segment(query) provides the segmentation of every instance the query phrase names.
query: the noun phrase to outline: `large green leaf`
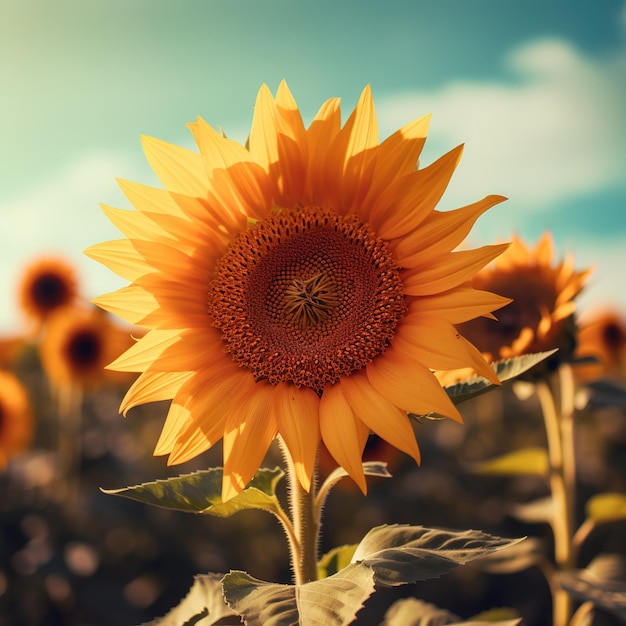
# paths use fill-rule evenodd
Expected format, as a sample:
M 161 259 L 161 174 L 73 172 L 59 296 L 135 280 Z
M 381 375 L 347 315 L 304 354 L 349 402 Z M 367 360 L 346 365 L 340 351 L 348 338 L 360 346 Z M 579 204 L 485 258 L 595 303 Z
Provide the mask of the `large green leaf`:
M 174 608 L 163 617 L 142 625 L 145 626 L 205 626 L 232 625 L 241 623 L 239 616 L 230 609 L 224 600 L 221 581 L 224 574 L 197 575 L 187 596 Z
M 331 577 L 301 585 L 283 585 L 261 581 L 244 572 L 234 571 L 224 577 L 223 582 L 224 595 L 230 607 L 243 617 L 246 626 L 344 626 L 354 621 L 357 613 L 374 590 L 373 571 L 367 567 L 354 563 Z
M 451 571 L 459 565 L 520 542 L 522 539 L 508 540 L 473 530 L 458 532 L 420 526 L 398 525 L 383 525 L 370 530 L 360 543 L 352 558 L 352 563 L 362 563 L 374 569 L 376 583 L 385 586 L 394 586 L 438 577 Z
M 544 352 L 524 355 L 503 360 L 492 363 L 493 368 L 500 381 L 503 383 L 514 379 L 527 371 L 556 352 L 556 350 L 552 350 Z M 467 379 L 456 384 L 444 388 L 455 404 L 462 402 L 490 390 L 494 385 L 486 379 L 478 375 L 473 375 Z
M 224 503 L 221 498 L 223 468 L 213 468 L 188 474 L 114 490 L 101 490 L 105 493 L 118 496 L 164 508 L 188 512 L 203 513 L 223 517 L 227 517 L 241 510 L 250 509 L 261 509 L 276 513 L 281 507 L 275 492 L 277 484 L 285 473 L 278 467 L 272 469 L 260 468 L 247 487 L 240 494 Z
M 507 453 L 498 457 L 486 460 L 472 465 L 472 471 L 482 474 L 491 475 L 537 475 L 543 477 L 548 476 L 549 466 L 549 462 L 547 450 L 540 447 L 530 447 Z

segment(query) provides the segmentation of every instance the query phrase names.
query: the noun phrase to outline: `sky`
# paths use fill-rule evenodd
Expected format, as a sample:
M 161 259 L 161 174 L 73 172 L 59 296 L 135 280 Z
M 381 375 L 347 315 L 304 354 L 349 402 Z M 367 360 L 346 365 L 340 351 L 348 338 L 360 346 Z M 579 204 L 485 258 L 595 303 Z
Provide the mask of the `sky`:
M 345 120 L 366 84 L 372 87 L 382 139 L 407 122 L 431 112 L 433 117 L 421 164 L 428 164 L 460 143 L 466 144 L 463 157 L 439 209 L 462 207 L 492 193 L 510 198 L 481 217 L 467 243 L 480 245 L 509 240 L 514 232 L 533 245 L 545 230 L 552 231 L 558 258 L 573 253 L 578 268 L 596 267 L 580 302 L 580 314 L 608 304 L 626 312 L 624 277 L 626 260 L 626 3 L 622 0 L 527 0 L 518 3 L 499 0 L 315 0 L 82 0 L 0 0 L 0 333 L 18 332 L 20 323 L 16 291 L 24 266 L 41 255 L 60 254 L 76 265 L 85 296 L 90 298 L 123 286 L 121 279 L 82 254 L 93 243 L 121 237 L 98 208 L 100 203 L 129 208 L 115 181 L 116 177 L 158 186 L 141 150 L 140 135 L 149 135 L 192 148 L 191 136 L 185 125 L 199 115 L 234 138 L 245 142 L 257 91 L 264 82 L 274 91 L 285 78 L 308 124 L 324 101 L 339 95 Z

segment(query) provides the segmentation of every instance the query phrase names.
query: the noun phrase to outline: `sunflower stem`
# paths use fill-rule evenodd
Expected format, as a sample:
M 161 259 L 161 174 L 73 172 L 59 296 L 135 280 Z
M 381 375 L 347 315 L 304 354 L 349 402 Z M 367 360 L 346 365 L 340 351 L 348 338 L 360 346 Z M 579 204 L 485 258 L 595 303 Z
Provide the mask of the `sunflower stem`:
M 291 456 L 286 446 L 279 436 L 279 440 L 286 463 L 286 476 L 288 488 L 291 519 L 295 536 L 295 539 L 290 541 L 290 548 L 291 564 L 295 585 L 301 585 L 317 579 L 317 555 L 320 526 L 320 516 L 315 504 L 315 500 L 317 481 L 317 460 L 311 480 L 311 485 L 308 491 L 301 485 Z
M 554 536 L 556 570 L 561 571 L 571 568 L 573 564 L 572 535 L 573 521 L 574 477 L 573 438 L 573 422 L 569 399 L 563 396 L 572 393 L 572 387 L 566 383 L 567 377 L 561 379 L 561 411 L 557 407 L 553 391 L 548 382 L 540 381 L 536 386 L 538 398 L 542 409 L 547 438 L 550 469 L 550 485 L 554 508 L 554 512 L 551 524 Z M 569 594 L 561 588 L 555 580 L 549 580 L 553 598 L 553 626 L 564 626 L 568 624 L 572 609 L 572 603 Z

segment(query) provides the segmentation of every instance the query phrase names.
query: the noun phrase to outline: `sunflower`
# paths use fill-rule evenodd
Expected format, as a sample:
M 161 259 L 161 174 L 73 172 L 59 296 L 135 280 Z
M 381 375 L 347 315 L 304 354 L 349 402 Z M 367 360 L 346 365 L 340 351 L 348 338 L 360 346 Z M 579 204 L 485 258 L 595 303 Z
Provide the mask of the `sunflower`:
M 463 151 L 459 146 L 427 167 L 415 169 L 426 135 L 429 116 L 413 121 L 379 144 L 377 120 L 369 86 L 342 127 L 338 98 L 325 102 L 307 129 L 285 81 L 274 96 L 265 85 L 259 90 L 247 147 L 221 135 L 200 118 L 190 125 L 199 153 L 152 138 L 143 138 L 145 154 L 165 190 L 121 180 L 121 188 L 137 210 L 103 209 L 127 238 L 90 247 L 87 253 L 132 283 L 95 301 L 102 307 L 150 331 L 110 367 L 142 373 L 122 402 L 122 412 L 145 402 L 173 399 L 154 454 L 169 455 L 169 465 L 188 461 L 223 439 L 224 468 L 223 497 L 228 499 L 243 489 L 259 467 L 272 441 L 279 435 L 290 454 L 301 486 L 308 491 L 320 440 L 365 492 L 361 457 L 370 430 L 419 462 L 420 455 L 408 413 L 438 413 L 460 421 L 460 415 L 430 370 L 470 364 L 493 381 L 494 375 L 479 353 L 452 325 L 491 312 L 508 300 L 466 285 L 473 275 L 505 249 L 505 244 L 454 252 L 480 215 L 505 198 L 495 195 L 451 212 L 435 211 Z
M 25 449 L 31 441 L 33 432 L 33 415 L 30 400 L 27 392 L 23 385 L 12 373 L 0 370 L 0 470 L 5 468 L 9 458 Z
M 43 257 L 33 261 L 25 269 L 19 283 L 19 300 L 20 306 L 26 317 L 39 328 L 55 310 L 70 305 L 76 301 L 78 294 L 78 283 L 75 269 L 70 263 L 59 257 Z
M 498 321 L 481 317 L 456 326 L 461 333 L 485 354 L 487 360 L 501 359 L 558 348 L 559 352 L 546 364 L 552 369 L 559 363 L 571 360 L 576 346 L 575 297 L 580 293 L 591 270 L 576 271 L 571 255 L 558 263 L 554 263 L 554 245 L 551 233 L 544 233 L 533 249 L 526 245 L 519 237 L 515 236 L 509 249 L 491 264 L 478 273 L 472 281 L 472 286 L 477 289 L 494 291 L 513 300 L 498 313 Z
M 82 307 L 78 306 L 60 309 L 49 317 L 47 327 L 39 348 L 42 365 L 51 383 L 56 387 L 76 386 L 82 389 L 94 389 L 111 380 L 113 373 L 105 371 L 105 366 L 127 349 L 134 343 L 129 333 L 115 326 L 106 313 L 94 307 Z
M 626 377 L 626 322 L 620 313 L 611 309 L 606 309 L 597 312 L 589 317 L 585 323 L 581 323 L 578 335 L 577 355 L 581 358 L 588 357 L 595 357 L 598 362 L 593 364 L 583 364 L 576 366 L 575 371 L 578 378 L 582 380 L 590 380 L 606 375 L 621 378 Z

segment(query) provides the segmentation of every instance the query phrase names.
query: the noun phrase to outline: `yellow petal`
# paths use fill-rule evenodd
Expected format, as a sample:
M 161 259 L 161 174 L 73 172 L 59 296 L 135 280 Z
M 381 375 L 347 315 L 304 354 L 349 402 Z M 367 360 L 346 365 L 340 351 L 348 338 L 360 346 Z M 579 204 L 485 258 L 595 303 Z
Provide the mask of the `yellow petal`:
M 427 167 L 411 173 L 399 181 L 397 189 L 391 188 L 388 193 L 382 195 L 379 202 L 374 205 L 371 210 L 371 221 L 378 235 L 388 240 L 404 236 L 413 231 L 417 226 L 429 213 L 433 211 L 443 195 L 458 164 L 464 147 L 460 146 L 449 152 Z
M 229 416 L 241 414 L 242 407 L 255 385 L 253 377 L 232 363 L 222 363 L 220 368 L 210 372 L 203 371 L 195 374 L 181 389 L 174 400 L 155 451 L 155 455 L 169 454 L 168 465 L 181 463 L 193 458 L 211 447 L 221 439 Z
M 305 387 L 299 388 L 287 383 L 279 383 L 275 388 L 276 399 L 275 414 L 279 432 L 282 437 L 291 456 L 299 482 L 305 490 L 309 491 L 320 437 L 319 422 L 319 398 L 315 392 Z
M 362 456 L 370 430 L 360 419 L 356 418 L 349 404 L 344 397 L 340 384 L 326 386 L 320 400 L 320 428 L 321 436 L 328 450 L 335 460 L 344 468 L 357 484 L 363 493 L 367 493 L 367 486 L 362 464 Z
M 121 288 L 117 291 L 97 297 L 91 301 L 101 308 L 113 314 L 118 316 L 132 324 L 141 324 L 144 319 L 158 308 L 158 304 L 153 294 L 148 292 L 142 288 L 134 285 L 131 285 Z
M 470 280 L 480 269 L 508 248 L 508 244 L 497 244 L 499 245 L 484 246 L 475 250 L 460 251 L 444 255 L 435 262 L 424 268 L 420 267 L 402 271 L 402 276 L 404 291 L 407 295 L 425 296 L 434 294 L 452 289 Z
M 206 173 L 204 161 L 202 156 L 189 150 L 162 140 L 142 135 L 142 143 L 145 155 L 150 165 L 165 188 L 171 191 L 188 195 L 202 197 L 206 195 L 209 185 L 209 180 Z
M 108 369 L 119 371 L 137 372 L 141 372 L 150 367 L 166 348 L 180 341 L 180 331 L 173 331 L 151 330 L 135 344 L 109 365 Z
M 117 179 L 118 184 L 124 194 L 137 210 L 144 211 L 176 215 L 184 215 L 176 204 L 167 190 L 160 189 L 134 182 L 121 179 Z
M 417 414 L 437 413 L 461 422 L 461 416 L 437 380 L 427 367 L 419 363 L 415 357 L 406 356 L 392 347 L 366 366 L 367 378 L 378 393 L 396 406 L 401 408 L 405 411 Z
M 391 243 L 394 256 L 400 266 L 408 268 L 426 264 L 431 257 L 454 249 L 466 238 L 475 222 L 485 211 L 506 199 L 502 196 L 491 195 L 480 201 L 462 208 L 450 211 L 442 212 L 435 211 L 424 220 L 414 232 L 409 232 L 403 237 Z
M 166 231 L 140 211 L 119 209 L 102 204 L 100 206 L 107 217 L 116 228 L 124 235 L 130 239 L 148 239 L 169 237 Z
M 87 256 L 104 265 L 119 276 L 127 280 L 133 281 L 140 276 L 153 270 L 153 269 L 137 251 L 130 240 L 126 239 L 121 239 L 97 244 L 87 248 L 84 252 Z
M 312 205 L 324 205 L 328 195 L 335 197 L 337 190 L 333 191 L 328 189 L 328 182 L 325 177 L 328 151 L 340 131 L 341 123 L 339 99 L 335 98 L 328 101 L 322 106 L 306 132 L 308 147 L 308 164 L 306 186 L 304 191 L 306 200 Z
M 448 370 L 472 367 L 481 375 L 495 384 L 501 383 L 492 368 L 488 365 L 480 352 L 470 343 L 465 340 L 451 323 L 427 314 L 409 314 L 403 319 L 392 340 L 392 344 L 394 348 L 408 358 L 416 359 L 430 369 L 443 370 Z
M 402 410 L 381 395 L 371 384 L 363 372 L 359 372 L 340 378 L 340 384 L 344 397 L 347 401 L 358 418 L 362 420 L 369 428 L 383 439 L 393 446 L 409 455 L 419 463 L 420 455 L 415 436 L 406 411 Z
M 121 403 L 120 410 L 125 417 L 130 409 L 141 404 L 168 400 L 174 398 L 182 386 L 191 376 L 192 372 L 176 373 L 164 373 L 158 372 L 144 371 L 136 380 L 126 393 Z
M 441 293 L 417 298 L 409 304 L 409 312 L 421 313 L 434 315 L 453 324 L 458 324 L 482 316 L 493 317 L 490 313 L 510 303 L 511 299 L 486 291 L 478 290 L 471 287 L 461 287 Z
M 235 496 L 245 488 L 255 474 L 263 460 L 269 447 L 276 435 L 277 430 L 276 423 L 272 415 L 272 409 L 274 390 L 271 385 L 257 384 L 255 390 L 249 397 L 243 412 L 238 415 L 231 415 L 227 421 L 224 436 L 224 467 L 222 489 L 222 499 L 225 501 Z
M 243 146 L 237 142 L 223 136 L 214 129 L 202 118 L 198 117 L 195 123 L 188 123 L 200 152 L 204 158 L 207 171 L 209 175 L 214 168 L 227 168 L 235 164 L 252 160 L 250 152 Z
M 391 182 L 415 170 L 417 165 L 418 159 L 425 142 L 431 115 L 426 115 L 408 124 L 388 137 L 376 150 L 375 161 L 372 180 L 369 191 L 363 201 L 363 206 L 368 217 L 372 206 L 389 186 Z

